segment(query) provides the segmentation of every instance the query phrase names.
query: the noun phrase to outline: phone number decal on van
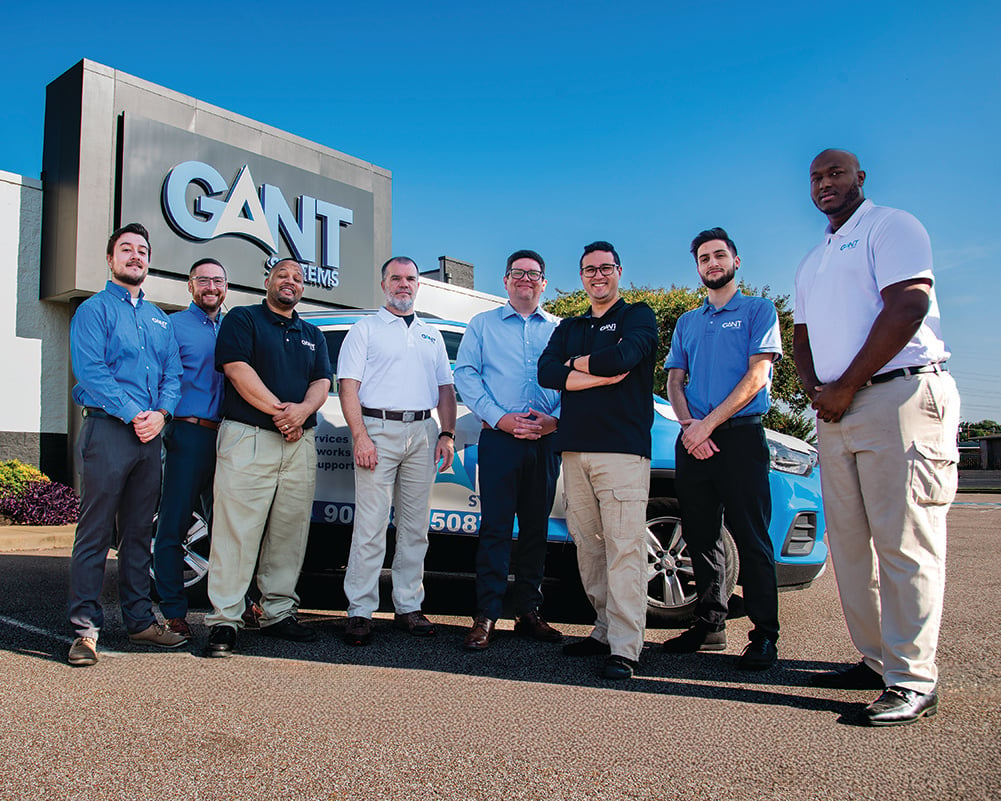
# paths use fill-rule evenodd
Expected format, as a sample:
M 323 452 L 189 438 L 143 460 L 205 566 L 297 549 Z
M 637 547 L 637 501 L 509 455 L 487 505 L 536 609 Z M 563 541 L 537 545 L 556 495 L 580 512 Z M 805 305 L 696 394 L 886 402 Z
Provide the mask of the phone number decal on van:
M 431 510 L 429 530 L 436 532 L 443 532 L 473 534 L 478 533 L 480 522 L 480 513 L 464 513 L 441 510 Z

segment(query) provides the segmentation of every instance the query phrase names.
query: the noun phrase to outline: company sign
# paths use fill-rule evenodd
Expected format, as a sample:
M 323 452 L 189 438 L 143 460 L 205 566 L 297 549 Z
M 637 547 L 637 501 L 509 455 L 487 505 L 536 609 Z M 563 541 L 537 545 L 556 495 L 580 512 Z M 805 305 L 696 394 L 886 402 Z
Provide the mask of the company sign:
M 361 307 L 371 305 L 376 283 L 374 205 L 372 192 L 215 140 L 133 115 L 122 115 L 121 221 L 139 221 L 149 227 L 153 252 L 151 271 L 185 276 L 196 259 L 211 255 L 224 263 L 232 286 L 260 291 L 266 273 L 279 259 L 292 257 L 304 265 L 307 300 Z

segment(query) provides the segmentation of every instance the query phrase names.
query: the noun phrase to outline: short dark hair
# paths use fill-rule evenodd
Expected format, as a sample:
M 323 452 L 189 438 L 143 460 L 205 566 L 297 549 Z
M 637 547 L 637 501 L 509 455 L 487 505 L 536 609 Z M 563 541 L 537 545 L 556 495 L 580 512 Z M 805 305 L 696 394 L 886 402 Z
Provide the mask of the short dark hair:
M 613 245 L 606 241 L 599 240 L 591 243 L 585 246 L 581 257 L 579 261 L 579 266 L 583 267 L 583 258 L 590 253 L 597 251 L 608 252 L 612 253 L 614 259 L 617 266 L 621 266 L 621 261 Z
M 413 265 L 420 275 L 420 270 L 414 259 L 406 256 L 393 256 L 384 263 L 381 268 L 381 280 L 385 280 L 387 270 L 390 264 L 394 262 L 407 262 Z
M 545 273 L 545 263 L 540 254 L 532 250 L 527 249 L 523 249 L 514 252 L 507 258 L 505 274 L 509 273 L 514 262 L 520 259 L 529 259 L 538 263 L 544 276 Z
M 121 227 L 114 231 L 109 238 L 106 252 L 107 256 L 112 256 L 118 240 L 125 234 L 130 233 L 140 235 L 146 240 L 147 248 L 147 254 L 151 257 L 152 249 L 150 243 L 148 231 L 142 224 L 133 222 Z
M 738 252 L 735 244 L 730 238 L 726 231 L 721 227 L 715 227 L 703 231 L 698 234 L 692 242 L 690 250 L 694 258 L 698 261 L 698 249 L 707 242 L 717 240 L 724 241 L 733 257 L 737 258 Z
M 189 271 L 189 278 L 192 277 L 197 268 L 205 264 L 213 264 L 220 267 L 224 273 L 224 277 L 229 277 L 223 264 L 216 259 L 211 257 L 206 257 L 198 260 L 192 265 Z

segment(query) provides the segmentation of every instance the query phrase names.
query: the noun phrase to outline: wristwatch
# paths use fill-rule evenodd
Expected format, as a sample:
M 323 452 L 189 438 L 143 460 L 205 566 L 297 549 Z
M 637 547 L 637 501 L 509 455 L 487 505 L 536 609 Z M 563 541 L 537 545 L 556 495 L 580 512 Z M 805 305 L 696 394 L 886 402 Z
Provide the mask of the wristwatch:
M 572 372 L 575 368 L 575 361 L 576 357 L 571 357 L 569 363 L 569 368 Z
M 165 424 L 169 423 L 172 419 L 173 415 L 168 412 L 163 408 L 157 410 L 163 415 Z
M 444 430 L 439 433 L 439 438 L 443 436 L 450 438 L 454 443 L 455 439 L 455 436 L 453 432 Z

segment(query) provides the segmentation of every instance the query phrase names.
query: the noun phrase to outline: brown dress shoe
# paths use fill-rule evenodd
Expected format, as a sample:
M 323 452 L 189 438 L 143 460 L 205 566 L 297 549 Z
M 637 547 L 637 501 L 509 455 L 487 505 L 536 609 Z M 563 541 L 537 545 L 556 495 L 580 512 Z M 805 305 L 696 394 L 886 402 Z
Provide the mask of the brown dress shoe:
M 426 637 L 435 635 L 435 628 L 433 623 L 419 609 L 408 613 L 394 615 L 394 627 L 407 631 L 411 634 L 417 636 Z
M 485 650 L 489 645 L 495 630 L 495 621 L 483 616 L 479 616 L 474 619 L 474 624 L 466 636 L 463 643 L 463 649 L 471 651 L 478 651 Z
M 192 633 L 189 625 L 185 618 L 182 617 L 178 618 L 171 618 L 166 620 L 164 625 L 168 630 L 188 639 L 192 638 Z
M 353 616 L 348 619 L 345 628 L 344 635 L 344 639 L 347 644 L 355 646 L 360 646 L 365 645 L 371 640 L 372 634 L 372 621 L 367 618 L 359 616 Z
M 517 618 L 514 627 L 515 633 L 522 636 L 546 642 L 556 643 L 562 641 L 563 635 L 545 621 L 536 609 Z

